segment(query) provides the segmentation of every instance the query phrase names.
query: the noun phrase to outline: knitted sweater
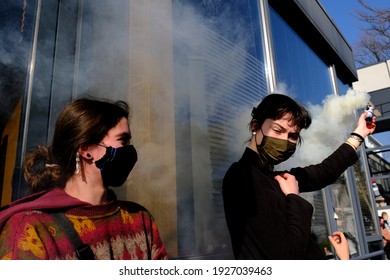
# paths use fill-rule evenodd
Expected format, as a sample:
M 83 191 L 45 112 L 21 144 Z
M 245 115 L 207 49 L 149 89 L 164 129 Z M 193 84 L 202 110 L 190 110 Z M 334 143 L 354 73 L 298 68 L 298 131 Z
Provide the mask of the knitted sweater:
M 104 204 L 96 205 L 81 202 L 79 206 L 67 208 L 48 210 L 44 203 L 39 203 L 40 197 L 33 201 L 35 207 L 30 208 L 34 210 L 16 210 L 4 217 L 4 213 L 0 213 L 0 225 L 2 220 L 4 227 L 0 235 L 0 259 L 77 259 L 76 253 L 69 239 L 51 215 L 49 211 L 64 211 L 69 220 L 73 223 L 74 227 L 84 244 L 88 244 L 91 248 L 96 259 L 167 259 L 167 253 L 160 237 L 156 222 L 148 211 L 140 205 L 130 202 L 119 202 L 115 198 Z M 62 197 L 62 201 L 75 199 L 69 197 L 63 190 L 53 189 L 58 199 Z M 18 205 L 5 210 L 8 212 L 21 205 Z

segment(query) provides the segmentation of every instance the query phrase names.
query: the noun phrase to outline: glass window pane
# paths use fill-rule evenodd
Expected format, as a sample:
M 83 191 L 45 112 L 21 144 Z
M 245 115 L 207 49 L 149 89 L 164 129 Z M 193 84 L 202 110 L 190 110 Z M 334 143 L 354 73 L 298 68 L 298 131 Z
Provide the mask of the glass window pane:
M 289 94 L 304 102 L 315 104 L 320 104 L 324 97 L 332 93 L 332 89 L 329 68 L 323 62 L 288 25 L 277 13 L 276 11 L 271 8 L 270 13 L 273 42 L 275 54 L 277 81 L 279 87 L 283 88 L 287 88 Z
M 18 177 L 20 169 L 19 157 L 21 153 L 20 151 L 19 138 L 23 130 L 24 114 L 23 109 L 24 107 L 26 87 L 30 65 L 29 63 L 33 38 L 33 33 L 36 14 L 36 1 L 32 0 L 28 5 L 22 1 L 2 1 L 1 5 L 0 14 L 1 21 L 0 26 L 0 36 L 1 40 L 0 49 L 0 149 L 0 206 L 6 205 L 14 199 L 12 196 L 13 189 L 18 189 Z
M 348 188 L 345 178 L 345 176 L 341 176 L 338 181 L 334 184 L 332 184 L 330 188 L 332 196 L 332 205 L 334 212 L 334 218 L 336 222 L 337 230 L 343 232 L 348 240 L 349 241 L 350 253 L 351 257 L 359 255 L 359 242 L 356 224 L 356 219 L 351 200 L 351 195 Z
M 375 252 L 377 252 L 383 250 L 384 242 L 382 239 L 381 241 L 369 242 L 368 245 L 368 250 L 370 253 Z M 382 255 L 375 256 L 369 259 L 374 260 L 382 260 L 386 259 L 386 257 Z
M 270 11 L 272 35 L 275 54 L 276 70 L 278 87 L 282 88 L 286 88 L 288 94 L 306 104 L 320 104 L 327 95 L 332 94 L 332 90 L 329 69 L 276 12 L 271 7 Z M 324 204 L 323 192 L 320 191 L 316 192 L 300 194 L 312 204 L 315 209 L 312 221 L 312 233 L 318 244 L 322 247 L 326 246 L 330 248 L 329 242 L 327 236 L 329 235 Z
M 339 93 L 337 94 L 341 95 L 345 95 L 350 88 L 349 85 L 346 85 L 342 83 L 340 79 L 337 79 L 338 89 Z
M 367 176 L 366 171 L 362 162 L 362 156 L 359 152 L 359 161 L 354 164 L 354 173 L 356 185 L 358 192 L 358 200 L 359 198 L 361 208 L 363 221 L 362 222 L 367 236 L 377 235 L 378 234 L 375 221 L 377 218 L 376 210 L 373 208 L 373 204 L 371 198 L 371 191 L 372 193 L 371 186 L 367 186 L 367 179 L 366 181 Z
M 229 252 L 230 240 L 224 216 L 221 191 L 222 180 L 230 164 L 240 158 L 245 142 L 250 135 L 247 125 L 249 123 L 252 109 L 267 92 L 260 37 L 258 1 L 188 1 L 199 16 L 194 18 L 185 13 L 182 6 L 175 6 L 174 36 L 175 94 L 176 140 L 177 176 L 179 251 L 180 256 L 189 256 L 193 254 L 203 254 L 212 255 Z M 189 18 L 193 21 L 189 27 Z
M 329 68 L 305 43 L 272 8 L 270 13 L 271 19 L 273 43 L 275 50 L 275 54 L 277 81 L 281 88 L 286 88 L 288 94 L 296 98 L 306 105 L 312 104 L 317 105 L 321 105 L 323 100 L 328 96 L 333 94 Z M 327 210 L 325 206 L 324 196 L 325 192 L 321 191 L 317 192 L 300 194 L 315 207 L 312 222 L 312 233 L 321 247 L 331 247 L 328 240 L 328 236 L 330 233 L 331 224 L 336 224 L 339 229 L 345 233 L 350 242 L 351 255 L 359 255 L 359 245 L 355 214 L 353 208 L 348 186 L 343 174 L 338 181 L 329 187 L 331 198 L 329 203 L 331 203 L 335 214 L 336 221 L 327 221 Z M 345 90 L 342 94 L 346 93 L 345 86 L 339 90 L 341 91 Z

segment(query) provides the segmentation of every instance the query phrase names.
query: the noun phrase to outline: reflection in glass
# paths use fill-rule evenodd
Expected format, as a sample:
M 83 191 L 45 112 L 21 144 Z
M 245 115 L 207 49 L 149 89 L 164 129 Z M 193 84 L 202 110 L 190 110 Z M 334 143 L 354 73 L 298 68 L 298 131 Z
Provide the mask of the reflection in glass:
M 375 184 L 378 191 L 380 195 L 379 196 L 375 195 L 377 200 L 376 201 L 377 207 L 386 207 L 390 206 L 390 179 L 388 175 L 390 174 L 390 151 L 385 149 L 381 149 L 377 146 L 378 150 L 372 150 L 367 153 L 368 164 L 370 171 L 371 177 L 376 181 L 372 181 L 373 185 Z M 372 146 L 368 148 L 375 148 L 375 146 Z
M 190 7 L 174 6 L 174 46 L 175 88 L 176 150 L 178 222 L 178 230 L 179 256 L 191 258 L 195 255 L 210 258 L 214 255 L 229 253 L 230 239 L 224 216 L 221 189 L 223 176 L 232 162 L 239 159 L 250 133 L 248 127 L 251 109 L 258 104 L 267 91 L 261 48 L 258 6 L 258 1 L 252 0 L 243 2 L 239 1 L 181 1 L 191 3 Z
M 359 249 L 358 236 L 356 226 L 356 221 L 352 206 L 350 193 L 346 183 L 344 175 L 338 179 L 338 181 L 331 186 L 332 201 L 333 205 L 334 213 L 334 219 L 336 220 L 337 230 L 343 232 L 348 240 L 350 249 L 350 255 L 355 256 L 359 255 Z
M 332 87 L 329 68 L 324 63 L 274 10 L 271 8 L 270 14 L 271 18 L 273 42 L 275 50 L 275 57 L 278 87 L 286 88 L 290 96 L 296 97 L 303 102 L 320 105 L 325 96 L 332 94 Z
M 327 228 L 326 214 L 325 212 L 326 210 L 324 206 L 323 191 L 314 191 L 316 192 L 305 193 L 301 193 L 300 196 L 301 196 L 312 204 L 314 208 L 314 212 L 312 218 L 312 228 L 311 226 L 312 234 L 312 238 L 314 238 L 321 248 L 327 247 L 331 248 L 328 238 L 329 234 Z
M 297 99 L 304 104 L 320 105 L 327 95 L 332 94 L 332 88 L 329 68 L 307 45 L 271 7 L 270 16 L 271 18 L 273 43 L 275 50 L 275 57 L 278 87 L 280 91 L 286 90 L 287 94 Z M 312 223 L 312 237 L 314 237 L 321 248 L 326 247 L 330 248 L 328 238 L 329 232 L 326 217 L 326 212 L 322 190 L 310 193 L 304 193 L 300 195 L 311 203 L 315 209 L 313 214 Z M 306 163 L 301 166 L 308 165 Z
M 338 87 L 339 95 L 345 95 L 350 88 L 349 85 L 345 85 L 340 79 L 337 79 L 337 83 Z
M 359 161 L 355 163 L 354 168 L 354 172 L 356 185 L 358 193 L 358 200 L 359 198 L 361 208 L 363 221 L 362 222 L 367 236 L 370 236 L 378 234 L 376 229 L 374 220 L 377 216 L 373 208 L 373 204 L 371 202 L 371 198 L 370 193 L 371 191 L 367 185 L 367 179 L 366 181 L 367 175 L 365 169 L 363 168 L 362 157 L 359 152 Z
M 29 77 L 29 68 L 33 31 L 36 18 L 36 0 L 27 1 L 1 1 L 0 18 L 1 18 L 0 31 L 0 36 L 1 40 L 0 47 L 0 138 L 1 155 L 0 170 L 0 207 L 7 204 L 12 200 L 13 190 L 18 189 L 19 161 L 21 145 L 18 142 L 22 133 L 24 117 L 23 108 L 23 103 L 27 101 L 24 97 L 26 89 L 26 81 Z

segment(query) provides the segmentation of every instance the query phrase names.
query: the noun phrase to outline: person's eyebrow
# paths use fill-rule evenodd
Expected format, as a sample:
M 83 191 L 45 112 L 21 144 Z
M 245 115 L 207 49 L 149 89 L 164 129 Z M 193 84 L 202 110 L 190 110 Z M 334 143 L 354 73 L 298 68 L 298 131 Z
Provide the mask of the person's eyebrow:
M 287 130 L 287 128 L 286 128 L 282 125 L 276 122 L 272 123 L 276 125 L 280 128 L 278 129 L 280 129 L 284 132 L 288 131 Z M 299 137 L 300 133 L 298 132 L 290 132 L 289 135 Z
M 122 132 L 117 135 L 116 136 L 117 139 L 124 140 L 130 140 L 131 138 L 131 133 L 126 132 Z
M 300 134 L 297 132 L 293 133 L 289 133 L 289 136 L 295 138 L 299 138 Z
M 283 130 L 283 131 L 287 131 L 287 129 L 283 126 L 280 124 L 276 122 L 274 122 L 273 125 L 277 125 L 278 127 L 279 128 Z

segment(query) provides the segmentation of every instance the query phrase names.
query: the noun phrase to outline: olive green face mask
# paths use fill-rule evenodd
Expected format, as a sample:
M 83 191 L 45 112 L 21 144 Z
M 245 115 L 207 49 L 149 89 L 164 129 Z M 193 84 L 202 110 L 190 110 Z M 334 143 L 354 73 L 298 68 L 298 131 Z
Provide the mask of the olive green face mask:
M 267 136 L 263 134 L 263 138 L 261 144 L 256 144 L 257 148 L 259 154 L 261 159 L 271 165 L 276 165 L 284 161 L 285 161 L 293 155 L 296 149 L 296 143 L 291 142 L 287 140 L 275 138 L 273 137 Z

